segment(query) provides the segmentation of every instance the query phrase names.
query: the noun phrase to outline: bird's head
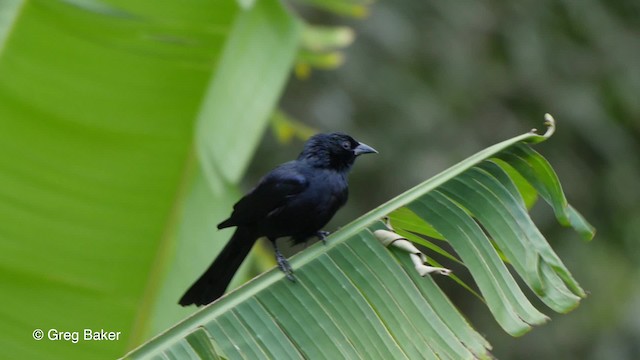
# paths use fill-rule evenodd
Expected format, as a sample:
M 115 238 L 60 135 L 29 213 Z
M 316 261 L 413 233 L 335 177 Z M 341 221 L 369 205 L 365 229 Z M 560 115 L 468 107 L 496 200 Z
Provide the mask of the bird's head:
M 306 142 L 303 150 L 299 156 L 298 160 L 305 160 L 315 167 L 328 168 L 339 170 L 348 170 L 353 164 L 357 156 L 361 154 L 372 153 L 378 153 L 375 149 L 363 143 L 358 142 L 350 136 L 343 133 L 331 133 L 327 134 L 318 134 L 313 136 Z

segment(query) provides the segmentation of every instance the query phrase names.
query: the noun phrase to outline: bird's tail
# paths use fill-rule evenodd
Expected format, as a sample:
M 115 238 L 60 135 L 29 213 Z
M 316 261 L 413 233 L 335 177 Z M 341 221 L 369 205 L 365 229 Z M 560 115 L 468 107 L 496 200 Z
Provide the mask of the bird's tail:
M 232 237 L 214 261 L 204 273 L 185 293 L 179 301 L 179 305 L 186 306 L 193 304 L 199 306 L 207 304 L 222 296 L 237 270 L 258 238 L 251 231 L 243 227 L 238 227 Z

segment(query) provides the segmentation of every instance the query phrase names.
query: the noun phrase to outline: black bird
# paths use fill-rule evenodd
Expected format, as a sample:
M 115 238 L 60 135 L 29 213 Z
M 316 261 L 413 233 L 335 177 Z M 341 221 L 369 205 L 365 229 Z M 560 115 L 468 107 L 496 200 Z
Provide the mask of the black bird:
M 290 280 L 294 280 L 293 273 L 288 261 L 281 253 L 276 244 L 277 238 L 290 236 L 294 243 L 301 243 L 314 235 L 323 240 L 328 233 L 320 230 L 347 201 L 348 193 L 347 175 L 357 156 L 361 154 L 378 152 L 371 147 L 341 133 L 317 134 L 309 139 L 297 159 L 278 166 L 262 178 L 257 186 L 235 204 L 231 216 L 218 225 L 218 229 L 236 226 L 235 233 L 215 260 L 199 279 L 189 288 L 179 301 L 180 305 L 205 305 L 222 296 L 233 276 L 258 238 L 265 236 L 273 243 L 278 266 Z

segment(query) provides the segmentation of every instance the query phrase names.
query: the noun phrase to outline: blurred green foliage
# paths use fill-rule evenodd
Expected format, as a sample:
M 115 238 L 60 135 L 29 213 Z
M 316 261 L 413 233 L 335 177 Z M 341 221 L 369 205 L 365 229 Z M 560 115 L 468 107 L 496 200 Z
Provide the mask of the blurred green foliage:
M 550 324 L 516 340 L 501 332 L 476 298 L 450 282 L 442 282 L 459 306 L 470 313 L 472 323 L 491 340 L 498 359 L 611 359 L 640 358 L 640 243 L 636 237 L 640 227 L 640 159 L 640 2 L 627 0 L 543 1 L 412 1 L 376 2 L 366 20 L 350 22 L 358 38 L 346 52 L 346 63 L 335 72 L 314 72 L 307 81 L 292 81 L 281 105 L 289 114 L 320 130 L 344 130 L 381 151 L 375 161 L 358 164 L 351 177 L 351 200 L 328 227 L 332 229 L 485 146 L 542 124 L 543 113 L 551 112 L 559 123 L 555 139 L 538 148 L 557 170 L 570 200 L 598 230 L 595 240 L 588 245 L 575 240 L 575 235 L 557 226 L 549 209 L 534 207 L 535 220 L 550 239 L 562 239 L 552 244 L 590 295 L 577 310 L 567 316 L 555 316 Z M 252 166 L 247 185 L 271 167 L 296 155 L 297 146 L 280 147 L 271 135 L 266 137 Z M 318 24 L 337 22 L 334 16 L 302 9 L 308 20 Z

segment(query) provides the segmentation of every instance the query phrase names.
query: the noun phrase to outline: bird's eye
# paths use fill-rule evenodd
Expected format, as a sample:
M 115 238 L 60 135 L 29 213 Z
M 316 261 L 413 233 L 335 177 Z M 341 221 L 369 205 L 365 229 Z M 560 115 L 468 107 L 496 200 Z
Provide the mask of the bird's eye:
M 342 147 L 347 150 L 351 149 L 351 145 L 349 141 L 345 141 L 342 143 Z

